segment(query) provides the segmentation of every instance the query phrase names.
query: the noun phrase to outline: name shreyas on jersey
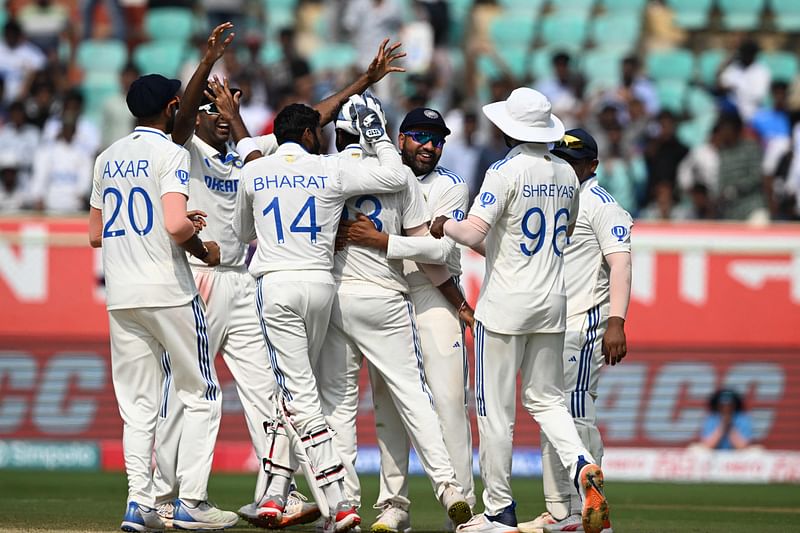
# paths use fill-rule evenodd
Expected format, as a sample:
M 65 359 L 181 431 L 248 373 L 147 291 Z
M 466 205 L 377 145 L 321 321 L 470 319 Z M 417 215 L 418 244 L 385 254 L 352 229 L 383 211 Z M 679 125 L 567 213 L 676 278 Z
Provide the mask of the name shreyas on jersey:
M 205 175 L 204 178 L 206 186 L 212 191 L 236 193 L 238 190 L 238 179 L 227 180 Z
M 106 162 L 101 179 L 128 178 L 139 178 L 143 177 L 148 178 L 150 177 L 148 172 L 149 160 L 143 159 L 137 160 L 110 160 Z
M 265 189 L 295 188 L 312 189 L 326 189 L 325 182 L 328 178 L 327 176 L 305 176 L 301 175 L 285 176 L 258 176 L 253 179 L 254 190 L 257 191 Z
M 572 186 L 560 185 L 553 183 L 543 183 L 539 184 L 524 184 L 522 192 L 523 197 L 562 197 L 572 199 L 575 193 L 576 187 Z

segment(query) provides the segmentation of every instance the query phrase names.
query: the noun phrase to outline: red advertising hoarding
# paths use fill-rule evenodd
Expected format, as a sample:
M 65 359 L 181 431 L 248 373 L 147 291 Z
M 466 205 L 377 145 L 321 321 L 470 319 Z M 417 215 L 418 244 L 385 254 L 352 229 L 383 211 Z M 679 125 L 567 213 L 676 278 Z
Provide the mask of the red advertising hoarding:
M 800 449 L 800 286 L 800 227 L 790 225 L 756 229 L 737 225 L 637 225 L 634 231 L 633 291 L 628 323 L 629 355 L 624 364 L 607 370 L 601 382 L 599 415 L 607 446 L 683 446 L 697 438 L 708 396 L 721 385 L 744 390 L 758 440 L 770 449 Z M 121 425 L 114 398 L 108 357 L 107 316 L 104 309 L 100 252 L 87 247 L 85 220 L 31 219 L 0 219 L 0 323 L 0 439 L 119 440 Z M 247 442 L 248 436 L 230 375 L 221 360 L 216 361 L 224 396 L 224 413 L 220 438 L 221 442 Z M 358 443 L 375 444 L 369 386 L 363 386 Z M 465 253 L 463 283 L 473 301 L 482 277 L 482 258 Z M 515 444 L 537 445 L 539 430 L 520 406 Z

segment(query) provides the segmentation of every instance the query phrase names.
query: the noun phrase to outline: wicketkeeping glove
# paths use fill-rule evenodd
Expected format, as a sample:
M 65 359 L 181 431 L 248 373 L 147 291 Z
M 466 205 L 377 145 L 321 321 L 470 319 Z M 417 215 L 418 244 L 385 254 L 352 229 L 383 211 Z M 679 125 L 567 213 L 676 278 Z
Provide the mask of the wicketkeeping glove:
M 371 95 L 363 97 L 364 104 L 357 103 L 354 106 L 357 116 L 357 126 L 361 139 L 362 148 L 371 153 L 375 152 L 375 144 L 379 142 L 391 142 L 386 131 L 386 122 L 379 101 Z

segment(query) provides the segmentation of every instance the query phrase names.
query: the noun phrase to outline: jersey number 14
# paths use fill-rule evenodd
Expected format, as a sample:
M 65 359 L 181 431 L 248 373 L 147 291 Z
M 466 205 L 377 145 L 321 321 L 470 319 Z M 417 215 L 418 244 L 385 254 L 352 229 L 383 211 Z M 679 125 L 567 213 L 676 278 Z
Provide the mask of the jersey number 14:
M 308 233 L 310 238 L 311 243 L 316 243 L 317 237 L 317 233 L 322 231 L 322 227 L 317 225 L 316 212 L 316 200 L 314 196 L 310 196 L 292 221 L 289 227 L 290 232 L 295 233 Z M 279 197 L 274 197 L 270 203 L 263 209 L 262 214 L 265 216 L 272 212 L 274 218 L 278 245 L 285 243 L 284 228 L 281 216 Z M 301 225 L 307 212 L 309 225 L 305 226 Z

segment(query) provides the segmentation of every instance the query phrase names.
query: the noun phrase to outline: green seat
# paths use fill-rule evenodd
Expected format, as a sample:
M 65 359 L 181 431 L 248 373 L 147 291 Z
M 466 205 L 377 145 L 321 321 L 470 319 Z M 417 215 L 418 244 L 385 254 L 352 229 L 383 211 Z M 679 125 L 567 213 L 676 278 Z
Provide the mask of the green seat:
M 174 78 L 178 73 L 185 57 L 185 45 L 173 42 L 157 41 L 140 44 L 135 50 L 133 56 L 134 63 L 143 74 L 154 73 L 158 73 L 170 78 Z
M 623 48 L 627 48 L 632 49 L 639 38 L 641 30 L 642 22 L 641 16 L 635 14 L 621 13 L 616 13 L 596 17 L 591 31 L 591 37 L 596 46 Z
M 268 65 L 278 62 L 283 58 L 283 50 L 277 42 L 270 40 L 263 43 L 259 53 L 259 58 L 263 64 Z
M 117 73 L 121 71 L 127 61 L 128 55 L 127 47 L 122 41 L 114 40 L 87 40 L 80 43 L 77 50 L 77 63 L 85 72 L 110 72 Z
M 702 29 L 708 26 L 710 12 L 712 5 L 712 0 L 666 0 L 674 14 L 674 21 L 677 26 L 689 30 L 697 30 Z
M 189 8 L 167 7 L 157 8 L 147 10 L 144 19 L 144 26 L 147 33 L 152 41 L 185 42 L 189 41 L 194 29 L 194 14 Z
M 508 47 L 504 49 L 500 58 L 516 79 L 524 79 L 528 73 L 529 69 L 528 66 L 530 58 L 530 54 L 527 47 Z M 477 65 L 479 71 L 488 79 L 494 78 L 500 75 L 503 71 L 501 66 L 497 64 L 495 60 L 488 56 L 480 56 Z
M 596 0 L 567 0 L 569 1 L 551 2 L 550 6 L 553 12 L 551 16 L 564 14 L 576 17 L 588 17 L 594 6 Z
M 777 28 L 782 31 L 793 32 L 800 31 L 800 3 L 796 0 L 771 0 L 772 13 L 779 15 L 774 18 L 774 22 Z
M 690 87 L 685 94 L 685 109 L 691 116 L 696 118 L 701 117 L 705 117 L 709 115 L 716 115 L 718 110 L 715 98 L 707 91 L 703 89 L 695 87 Z
M 500 51 L 506 46 L 528 46 L 532 42 L 535 26 L 535 19 L 531 17 L 516 15 L 518 16 L 502 15 L 497 17 L 491 22 L 489 30 L 490 38 Z
M 540 37 L 545 45 L 552 48 L 564 48 L 570 50 L 581 50 L 587 35 L 588 19 L 570 14 L 555 14 L 542 20 L 541 32 Z
M 357 52 L 353 46 L 345 43 L 333 43 L 318 47 L 309 58 L 312 71 L 317 72 L 331 70 L 335 71 L 342 70 L 352 67 L 358 61 L 358 56 Z
M 594 87 L 602 86 L 609 87 L 619 84 L 621 73 L 621 62 L 625 54 L 615 49 L 592 49 L 582 56 L 581 61 L 581 68 L 589 83 Z
M 731 30 L 753 30 L 758 29 L 760 22 L 762 12 L 765 4 L 765 0 L 717 0 L 717 4 L 722 12 L 722 21 L 725 28 Z
M 698 75 L 698 80 L 703 84 L 707 86 L 714 86 L 716 83 L 716 78 L 720 67 L 727 58 L 730 53 L 723 49 L 709 49 L 703 51 L 698 57 L 697 61 Z
M 498 4 L 502 6 L 507 14 L 530 16 L 535 16 L 541 13 L 543 4 L 544 5 L 547 0 L 498 0 Z
M 681 49 L 676 49 L 672 50 L 651 52 L 646 59 L 646 65 L 648 74 L 656 80 L 674 80 L 683 82 L 687 82 L 692 78 L 694 67 L 694 57 L 689 51 Z
M 617 12 L 633 14 L 640 16 L 648 0 L 603 0 L 601 2 L 607 13 L 617 13 Z
M 687 86 L 685 82 L 678 80 L 663 80 L 656 83 L 656 90 L 661 108 L 679 114 L 683 113 L 684 107 L 684 99 L 686 94 Z
M 262 0 L 264 9 L 268 11 L 274 9 L 295 9 L 298 3 L 298 0 Z
M 771 52 L 765 52 L 759 55 L 758 60 L 766 65 L 769 69 L 772 75 L 773 80 L 779 80 L 791 82 L 798 73 L 798 59 L 795 54 L 783 51 L 775 51 Z
M 705 142 L 708 138 L 712 126 L 706 121 L 700 121 L 693 120 L 689 121 L 685 121 L 677 126 L 676 135 L 681 142 L 688 146 L 696 146 Z
M 552 56 L 557 50 L 545 48 L 540 48 L 530 53 L 529 65 L 529 71 L 533 78 L 539 80 L 550 77 L 552 73 Z
M 276 36 L 281 29 L 294 26 L 296 21 L 296 15 L 294 7 L 276 7 L 269 10 L 267 14 L 267 24 L 270 35 Z

